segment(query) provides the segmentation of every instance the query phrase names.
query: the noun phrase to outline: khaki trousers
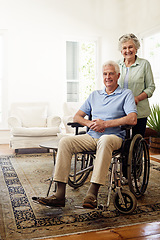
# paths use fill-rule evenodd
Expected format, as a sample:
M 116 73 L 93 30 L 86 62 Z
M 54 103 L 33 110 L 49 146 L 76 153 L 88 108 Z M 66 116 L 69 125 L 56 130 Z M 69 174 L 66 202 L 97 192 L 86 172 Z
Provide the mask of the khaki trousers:
M 54 181 L 57 181 L 67 183 L 68 181 L 68 177 L 70 172 L 72 155 L 79 152 L 86 151 L 92 151 L 96 150 L 96 159 L 95 157 L 94 167 L 91 179 L 91 182 L 103 185 L 105 184 L 107 175 L 111 161 L 112 157 L 112 152 L 120 148 L 122 143 L 122 139 L 121 138 L 116 136 L 117 135 L 104 135 L 97 139 L 92 138 L 89 134 L 85 134 L 83 135 L 79 135 L 64 137 L 60 139 L 56 160 L 56 162 L 54 174 Z

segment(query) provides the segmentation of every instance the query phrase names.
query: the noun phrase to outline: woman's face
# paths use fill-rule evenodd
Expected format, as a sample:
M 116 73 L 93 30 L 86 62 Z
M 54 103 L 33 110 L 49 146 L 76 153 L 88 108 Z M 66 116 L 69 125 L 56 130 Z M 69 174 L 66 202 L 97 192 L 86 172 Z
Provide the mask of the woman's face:
M 131 40 L 130 39 L 129 41 L 122 43 L 122 48 L 121 52 L 123 56 L 126 60 L 130 60 L 134 59 L 135 61 L 135 55 L 137 52 L 137 50 L 133 41 Z

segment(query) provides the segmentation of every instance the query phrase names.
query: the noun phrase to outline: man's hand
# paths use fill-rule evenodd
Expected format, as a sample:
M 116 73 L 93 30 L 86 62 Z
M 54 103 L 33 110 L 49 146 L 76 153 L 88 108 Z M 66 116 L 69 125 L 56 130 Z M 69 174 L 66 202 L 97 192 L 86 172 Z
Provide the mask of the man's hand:
M 73 122 L 78 122 L 80 124 L 84 126 L 86 126 L 91 129 L 97 132 L 100 132 L 101 133 L 105 131 L 105 121 L 104 121 L 100 119 L 89 120 L 84 118 L 86 114 L 83 111 L 79 110 L 75 115 L 73 120 L 75 121 Z
M 104 132 L 105 128 L 104 125 L 105 123 L 106 122 L 100 119 L 95 119 L 91 121 L 90 126 L 91 129 L 97 132 L 102 132 L 100 133 Z

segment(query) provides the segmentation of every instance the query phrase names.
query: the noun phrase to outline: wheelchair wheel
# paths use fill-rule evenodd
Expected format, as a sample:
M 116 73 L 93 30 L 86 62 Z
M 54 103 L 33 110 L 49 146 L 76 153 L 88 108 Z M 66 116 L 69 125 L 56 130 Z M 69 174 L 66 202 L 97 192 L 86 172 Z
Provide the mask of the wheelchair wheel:
M 135 197 L 130 191 L 124 190 L 122 188 L 121 192 L 124 202 L 123 204 L 117 192 L 115 195 L 113 201 L 115 207 L 119 212 L 124 214 L 128 214 L 132 213 L 135 209 L 137 205 L 137 201 Z
M 76 166 L 73 166 L 73 167 L 69 176 L 68 181 L 69 186 L 70 186 L 76 189 L 83 185 L 86 180 L 88 177 L 90 173 L 93 169 L 93 163 L 94 155 L 92 154 L 86 153 L 88 154 L 82 154 L 81 157 L 78 157 L 76 162 Z
M 130 146 L 128 160 L 128 167 L 127 171 L 128 179 L 128 183 L 130 190 L 136 197 L 136 198 L 140 198 L 145 192 L 148 184 L 149 178 L 150 167 L 150 163 L 149 152 L 147 144 L 143 137 L 139 134 L 138 134 L 134 136 Z

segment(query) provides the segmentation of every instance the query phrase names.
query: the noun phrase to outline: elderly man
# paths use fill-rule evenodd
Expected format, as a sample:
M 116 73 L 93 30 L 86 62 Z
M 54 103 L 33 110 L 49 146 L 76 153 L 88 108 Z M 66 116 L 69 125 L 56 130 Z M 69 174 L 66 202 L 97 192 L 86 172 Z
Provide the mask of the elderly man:
M 85 198 L 83 202 L 83 207 L 88 208 L 97 208 L 97 198 L 99 187 L 105 184 L 107 174 L 111 161 L 113 151 L 119 149 L 125 136 L 125 131 L 120 129 L 122 124 L 135 125 L 137 122 L 137 112 L 133 95 L 130 89 L 121 89 L 117 82 L 120 75 L 119 66 L 114 61 L 108 61 L 103 66 L 103 81 L 105 86 L 103 90 L 97 90 L 91 93 L 88 98 L 80 108 L 80 110 L 74 115 L 74 121 L 90 128 L 86 134 L 66 137 L 60 140 L 57 155 L 55 168 L 54 181 L 57 182 L 57 189 L 54 195 L 44 198 L 41 197 L 37 198 L 32 198 L 42 204 L 57 207 L 65 207 L 65 198 L 66 186 L 71 166 L 72 154 L 79 152 L 96 150 L 96 156 L 94 164 L 94 167 L 91 179 L 91 184 L 88 190 Z M 92 120 L 88 120 L 84 117 L 92 113 Z

